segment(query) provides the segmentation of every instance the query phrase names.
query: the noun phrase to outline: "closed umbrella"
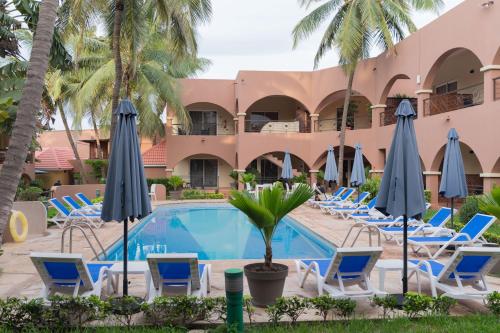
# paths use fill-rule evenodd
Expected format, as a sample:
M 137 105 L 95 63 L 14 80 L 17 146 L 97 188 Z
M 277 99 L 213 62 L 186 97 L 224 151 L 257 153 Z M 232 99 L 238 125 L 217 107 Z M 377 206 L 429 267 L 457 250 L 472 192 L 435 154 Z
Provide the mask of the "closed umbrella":
M 442 196 L 451 200 L 451 226 L 453 229 L 453 222 L 454 198 L 465 198 L 468 194 L 467 185 L 466 181 L 463 161 L 461 153 L 458 133 L 455 128 L 451 128 L 448 134 L 448 141 L 446 147 L 439 191 Z
M 403 294 L 406 294 L 408 287 L 408 282 L 407 261 L 408 257 L 407 248 L 407 227 L 408 217 L 419 217 L 426 211 L 422 173 L 413 120 L 416 114 L 408 100 L 404 99 L 398 107 L 395 114 L 397 118 L 396 126 L 389 154 L 386 163 L 376 205 L 376 208 L 385 213 L 395 217 L 403 216 L 403 280 Z
M 293 173 L 291 159 L 290 155 L 288 151 L 285 152 L 284 160 L 282 168 L 281 178 L 286 179 L 284 180 L 289 180 L 293 178 Z
M 330 145 L 328 148 L 327 158 L 326 163 L 324 176 L 324 180 L 328 182 L 337 182 L 338 184 L 338 173 L 337 166 L 335 161 L 334 150 L 333 146 Z
M 128 220 L 134 221 L 137 218 L 141 218 L 147 216 L 152 211 L 150 202 L 137 133 L 136 122 L 137 113 L 132 103 L 128 100 L 122 100 L 118 106 L 114 114 L 118 119 L 113 138 L 111 154 L 110 154 L 105 193 L 101 216 L 102 220 L 107 221 L 123 221 L 124 232 L 123 241 L 123 295 L 128 295 L 128 290 L 127 262 L 128 260 Z
M 360 144 L 356 144 L 355 147 L 355 155 L 353 163 L 353 166 L 350 179 L 351 186 L 357 187 L 358 189 L 358 198 L 359 196 L 359 187 L 365 183 L 366 179 L 363 161 L 362 147 Z

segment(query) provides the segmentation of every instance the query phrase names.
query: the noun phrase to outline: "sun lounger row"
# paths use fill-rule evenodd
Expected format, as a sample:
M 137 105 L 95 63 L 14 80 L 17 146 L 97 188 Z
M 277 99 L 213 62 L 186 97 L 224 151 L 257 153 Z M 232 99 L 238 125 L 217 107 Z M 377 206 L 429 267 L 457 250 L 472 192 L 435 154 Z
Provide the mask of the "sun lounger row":
M 102 226 L 103 222 L 100 217 L 101 215 L 101 210 L 102 206 L 99 204 L 94 204 L 82 193 L 77 193 L 76 196 L 80 202 L 80 203 L 70 196 L 64 196 L 63 199 L 67 206 L 62 203 L 61 201 L 56 198 L 49 199 L 49 204 L 57 210 L 57 214 L 48 220 L 63 228 L 71 224 L 75 224 L 86 225 L 94 228 L 98 228 Z

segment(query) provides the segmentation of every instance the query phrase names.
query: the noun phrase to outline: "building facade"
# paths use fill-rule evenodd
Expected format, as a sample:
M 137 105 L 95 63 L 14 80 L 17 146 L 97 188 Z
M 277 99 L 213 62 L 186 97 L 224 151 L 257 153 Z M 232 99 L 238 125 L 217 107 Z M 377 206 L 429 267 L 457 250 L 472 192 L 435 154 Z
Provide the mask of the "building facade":
M 393 53 L 385 53 L 360 63 L 355 74 L 354 87 L 355 92 L 349 110 L 346 143 L 345 180 L 349 177 L 355 144 L 362 144 L 365 161 L 373 173 L 383 173 L 386 155 L 389 151 L 395 123 L 394 111 L 402 98 L 410 98 L 418 115 L 415 124 L 426 188 L 432 192 L 433 202 L 437 201 L 439 180 L 449 128 L 455 127 L 459 134 L 470 193 L 479 193 L 490 190 L 496 184 L 500 185 L 500 3 L 486 6 L 479 0 L 467 0 L 399 43 Z M 337 67 L 309 72 L 240 71 L 234 80 L 188 79 L 181 81 L 183 103 L 191 115 L 193 124 L 189 130 L 178 125 L 175 118 L 167 114 L 166 175 L 178 174 L 194 187 L 229 187 L 231 180 L 229 174 L 233 169 L 242 172 L 251 168 L 259 170 L 263 182 L 278 177 L 285 150 L 291 152 L 295 173 L 306 172 L 312 182 L 326 161 L 326 149 L 331 145 L 338 149 L 340 120 L 347 79 L 341 68 Z

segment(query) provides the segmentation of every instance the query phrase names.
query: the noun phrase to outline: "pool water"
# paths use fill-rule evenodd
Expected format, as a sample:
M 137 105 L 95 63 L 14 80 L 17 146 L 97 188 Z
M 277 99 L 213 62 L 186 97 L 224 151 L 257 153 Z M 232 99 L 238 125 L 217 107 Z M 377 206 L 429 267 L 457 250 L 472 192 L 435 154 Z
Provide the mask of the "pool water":
M 251 224 L 246 216 L 235 208 L 227 204 L 185 204 L 172 206 L 160 206 L 129 233 L 128 249 L 129 253 L 129 260 L 145 260 L 149 253 L 197 253 L 200 260 L 242 259 L 262 259 L 264 252 L 264 243 L 258 230 Z M 285 217 L 278 226 L 273 239 L 273 258 L 278 259 L 313 258 L 331 258 L 334 252 L 334 248 L 332 244 L 321 238 L 291 218 Z M 123 260 L 123 239 L 121 239 L 106 251 L 108 255 L 106 260 Z

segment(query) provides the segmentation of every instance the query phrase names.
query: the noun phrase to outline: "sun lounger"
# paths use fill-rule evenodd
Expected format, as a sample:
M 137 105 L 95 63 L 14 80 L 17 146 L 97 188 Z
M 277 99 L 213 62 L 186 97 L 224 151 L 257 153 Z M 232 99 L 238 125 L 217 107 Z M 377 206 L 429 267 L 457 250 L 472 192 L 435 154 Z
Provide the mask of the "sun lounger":
M 182 289 L 186 290 L 186 294 L 196 296 L 205 297 L 210 290 L 210 274 L 211 266 L 208 264 L 198 264 L 198 257 L 196 253 L 169 253 L 167 254 L 148 254 L 147 260 L 151 274 L 152 281 L 151 285 L 151 289 L 149 293 L 149 300 L 152 301 L 155 297 L 167 294 L 169 289 Z
M 49 203 L 57 210 L 58 214 L 49 220 L 54 223 L 61 228 L 63 228 L 71 224 L 81 224 L 92 227 L 97 228 L 101 227 L 103 223 L 100 217 L 100 213 L 91 213 L 74 209 L 70 210 L 56 198 L 52 198 L 54 199 L 49 199 Z
M 430 282 L 432 295 L 436 298 L 438 290 L 443 291 L 445 296 L 451 297 L 457 299 L 477 299 L 484 300 L 487 295 L 494 291 L 487 284 L 485 277 L 500 259 L 500 248 L 474 247 L 462 247 L 457 249 L 451 258 L 444 264 L 435 260 L 410 260 L 411 263 L 417 265 L 417 269 L 416 273 L 427 277 Z M 421 279 L 417 277 L 418 283 L 418 290 L 421 291 Z
M 364 214 L 368 214 L 373 210 L 376 203 L 377 197 L 376 197 L 372 199 L 366 204 L 361 204 L 356 207 L 350 208 L 352 207 L 345 207 L 331 208 L 330 210 L 330 214 L 338 216 L 344 219 L 348 219 L 352 215 Z
M 101 210 L 96 208 L 92 208 L 89 206 L 83 206 L 81 205 L 75 200 L 70 196 L 63 196 L 63 200 L 74 210 L 78 210 L 86 213 L 93 214 L 101 214 Z
M 344 202 L 339 202 L 338 204 L 330 206 L 322 206 L 326 211 L 332 215 L 337 215 L 337 210 L 347 209 L 351 210 L 356 209 L 362 205 L 366 207 L 367 206 L 362 203 L 370 196 L 370 192 L 363 192 L 358 195 L 358 196 L 354 201 L 350 201 L 348 200 Z
M 113 264 L 91 263 L 84 262 L 82 254 L 66 253 L 46 253 L 34 252 L 29 255 L 43 283 L 43 287 L 41 297 L 47 299 L 56 293 L 60 293 L 74 297 L 95 295 L 100 296 L 103 284 L 103 280 L 107 277 L 107 271 Z
M 325 193 L 319 192 L 321 193 L 325 196 L 325 200 L 321 200 L 317 201 L 313 198 L 308 201 L 309 202 L 311 206 L 315 207 L 322 203 L 327 203 L 331 201 L 336 199 L 340 199 L 341 195 L 348 189 L 345 187 L 339 187 L 330 197 Z
M 327 212 L 326 208 L 333 207 L 337 207 L 342 203 L 347 202 L 351 202 L 347 200 L 355 193 L 355 189 L 353 188 L 349 188 L 338 198 L 337 199 L 333 199 L 323 203 L 320 202 L 315 205 L 320 208 L 323 212 Z
M 100 203 L 94 203 L 86 196 L 83 193 L 79 192 L 81 193 L 76 193 L 75 195 L 84 205 L 84 207 L 94 208 L 97 210 L 101 210 L 102 208 L 102 204 Z
M 367 247 L 363 248 L 338 248 L 335 253 L 332 259 L 314 259 L 309 260 L 303 259 L 295 261 L 298 274 L 300 288 L 303 288 L 305 282 L 309 274 L 313 274 L 316 278 L 318 294 L 321 295 L 325 291 L 335 298 L 365 298 L 384 293 L 373 287 L 369 279 L 370 273 L 383 250 L 381 247 Z M 357 286 L 357 289 L 347 287 Z

